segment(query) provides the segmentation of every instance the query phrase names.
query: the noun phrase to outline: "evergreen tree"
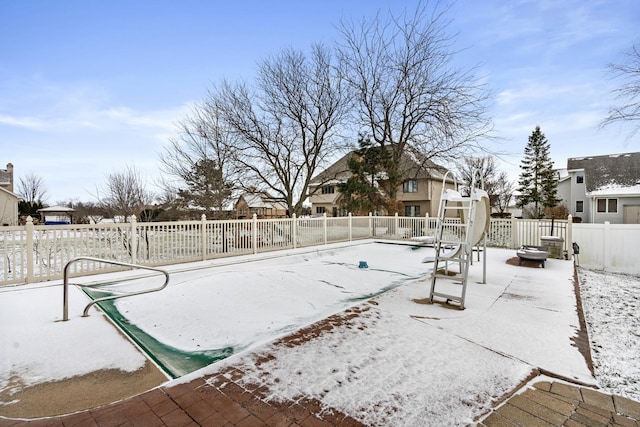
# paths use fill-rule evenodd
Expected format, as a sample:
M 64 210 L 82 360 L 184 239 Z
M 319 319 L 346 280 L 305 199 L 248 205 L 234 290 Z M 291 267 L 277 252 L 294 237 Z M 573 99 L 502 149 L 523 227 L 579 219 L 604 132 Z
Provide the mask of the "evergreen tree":
M 338 184 L 338 189 L 343 196 L 341 207 L 356 215 L 363 215 L 380 210 L 384 206 L 385 199 L 379 187 L 378 181 L 381 176 L 385 176 L 385 169 L 391 158 L 389 151 L 372 142 L 370 138 L 360 133 L 358 141 L 359 149 L 354 151 L 355 155 L 348 160 L 348 166 L 352 176 L 345 182 Z
M 203 209 L 209 214 L 206 216 L 220 217 L 226 204 L 230 199 L 232 195 L 233 185 L 224 179 L 222 170 L 218 166 L 217 162 L 207 158 L 196 161 L 190 173 L 185 178 L 187 188 L 178 191 L 178 197 L 184 205 L 198 207 Z
M 529 137 L 528 142 L 525 148 L 524 158 L 520 164 L 521 172 L 518 183 L 520 195 L 518 206 L 522 208 L 532 204 L 533 208 L 532 216 L 538 218 L 543 218 L 545 208 L 556 206 L 558 202 L 557 195 L 557 182 L 553 168 L 553 163 L 550 158 L 550 145 L 544 134 L 541 131 L 539 126 L 538 125 Z

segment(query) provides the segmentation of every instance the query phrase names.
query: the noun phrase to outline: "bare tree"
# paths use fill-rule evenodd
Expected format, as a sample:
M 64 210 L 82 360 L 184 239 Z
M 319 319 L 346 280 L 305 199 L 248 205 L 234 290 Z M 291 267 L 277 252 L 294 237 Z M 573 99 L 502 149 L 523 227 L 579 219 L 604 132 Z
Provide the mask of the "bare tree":
M 215 94 L 210 94 L 210 107 L 221 113 L 237 138 L 233 159 L 237 171 L 241 173 L 240 182 L 244 188 L 251 186 L 270 192 L 272 196 L 286 204 L 290 213 L 300 214 L 312 176 L 328 155 L 334 152 L 338 138 L 336 131 L 345 116 L 345 109 L 340 81 L 333 72 L 330 50 L 320 45 L 314 45 L 309 56 L 299 51 L 289 49 L 260 63 L 256 87 L 253 91 L 246 84 L 223 82 Z
M 514 183 L 508 180 L 508 175 L 503 171 L 499 171 L 494 157 L 488 156 L 484 157 L 464 157 L 461 162 L 457 165 L 457 171 L 461 180 L 462 191 L 469 195 L 472 183 L 478 188 L 483 188 L 488 194 L 491 205 L 502 216 L 508 208 L 514 193 Z
M 631 122 L 633 127 L 628 136 L 629 139 L 635 136 L 640 129 L 640 50 L 637 46 L 633 46 L 631 50 L 627 55 L 627 61 L 622 64 L 609 64 L 607 67 L 612 74 L 614 78 L 622 80 L 621 84 L 614 92 L 620 103 L 610 108 L 608 116 L 601 122 L 601 127 L 621 122 Z
M 87 202 L 83 202 L 78 200 L 69 199 L 69 200 L 59 202 L 58 205 L 62 206 L 66 206 L 75 210 L 74 215 L 74 221 L 80 224 L 93 223 L 98 223 L 105 217 L 106 213 L 103 207 L 99 203 L 91 201 Z
M 490 196 L 498 176 L 498 168 L 493 157 L 488 156 L 484 157 L 473 157 L 465 156 L 457 165 L 457 171 L 461 181 L 460 183 L 463 193 L 470 194 L 472 182 L 478 188 L 484 188 Z
M 498 176 L 493 187 L 493 196 L 491 202 L 492 206 L 497 210 L 499 216 L 504 216 L 511 203 L 514 196 L 515 186 L 514 182 L 510 181 L 506 172 L 502 171 Z
M 212 210 L 220 215 L 230 200 L 237 176 L 232 160 L 236 147 L 235 135 L 221 118 L 213 102 L 202 102 L 194 107 L 190 115 L 178 123 L 179 130 L 177 136 L 170 138 L 170 145 L 159 155 L 165 173 L 178 179 L 178 181 L 165 183 L 165 196 L 169 190 L 175 192 L 173 203 L 185 207 L 194 204 L 208 212 Z
M 420 3 L 413 14 L 405 13 L 385 19 L 380 15 L 370 22 L 364 20 L 358 24 L 343 20 L 339 27 L 341 38 L 338 48 L 341 73 L 349 88 L 355 104 L 356 118 L 364 133 L 369 134 L 377 144 L 392 151 L 392 161 L 387 174 L 389 179 L 384 189 L 391 199 L 395 199 L 397 189 L 404 178 L 397 167 L 408 143 L 421 152 L 424 160 L 452 158 L 479 148 L 478 141 L 490 134 L 491 124 L 486 115 L 489 94 L 484 85 L 480 84 L 469 70 L 458 69 L 452 65 L 454 37 L 447 35 L 446 30 L 450 22 L 445 15 L 447 11 L 436 6 L 430 11 L 427 3 Z
M 145 182 L 140 172 L 133 166 L 127 166 L 124 171 L 111 173 L 107 178 L 107 182 L 104 189 L 104 196 L 98 197 L 100 205 L 111 215 L 115 218 L 120 216 L 124 221 L 128 221 L 132 215 L 140 216 L 141 212 L 153 202 L 153 194 L 147 190 Z
M 30 204 L 43 203 L 46 197 L 47 190 L 42 178 L 31 171 L 25 176 L 19 178 L 18 187 L 18 193 L 24 201 Z

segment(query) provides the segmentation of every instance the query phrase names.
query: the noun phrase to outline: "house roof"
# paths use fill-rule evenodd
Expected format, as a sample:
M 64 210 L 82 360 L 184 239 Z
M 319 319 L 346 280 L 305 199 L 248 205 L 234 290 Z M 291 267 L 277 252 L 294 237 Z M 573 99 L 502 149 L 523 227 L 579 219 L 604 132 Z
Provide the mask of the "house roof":
M 55 206 L 44 208 L 38 209 L 37 212 L 52 213 L 62 213 L 75 212 L 75 209 L 63 206 Z
M 311 179 L 310 184 L 324 184 L 344 182 L 352 175 L 348 166 L 348 160 L 357 155 L 352 151 L 345 155 L 326 169 Z
M 626 153 L 567 159 L 567 170 L 584 170 L 585 179 L 586 193 L 590 195 L 603 194 L 640 194 L 640 152 Z
M 242 197 L 250 208 L 258 208 L 279 209 L 283 210 L 287 207 L 281 202 L 276 200 L 266 192 L 258 192 L 254 193 L 246 193 L 239 196 Z
M 19 195 L 12 192 L 7 189 L 0 186 L 0 192 L 2 192 L 10 195 L 14 197 L 19 200 L 22 200 L 20 196 Z
M 411 146 L 407 145 L 399 163 L 400 169 L 405 178 L 420 178 L 443 179 L 447 169 L 435 163 Z M 348 160 L 358 155 L 352 150 L 311 180 L 311 185 L 317 185 L 344 182 L 351 176 L 351 172 L 348 166 Z M 453 181 L 452 176 L 447 179 Z
M 571 178 L 568 172 L 568 169 L 560 168 L 555 170 L 557 174 L 558 181 L 561 182 Z

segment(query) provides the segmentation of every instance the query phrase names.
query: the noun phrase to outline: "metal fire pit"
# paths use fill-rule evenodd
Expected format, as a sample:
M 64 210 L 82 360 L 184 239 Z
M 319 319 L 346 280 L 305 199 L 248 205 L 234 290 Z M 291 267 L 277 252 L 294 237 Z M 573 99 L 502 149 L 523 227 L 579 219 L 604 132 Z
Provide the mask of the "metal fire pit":
M 544 246 L 540 246 L 522 245 L 517 251 L 517 255 L 519 258 L 519 265 L 522 265 L 523 260 L 539 262 L 544 269 L 546 259 L 549 255 L 549 251 Z

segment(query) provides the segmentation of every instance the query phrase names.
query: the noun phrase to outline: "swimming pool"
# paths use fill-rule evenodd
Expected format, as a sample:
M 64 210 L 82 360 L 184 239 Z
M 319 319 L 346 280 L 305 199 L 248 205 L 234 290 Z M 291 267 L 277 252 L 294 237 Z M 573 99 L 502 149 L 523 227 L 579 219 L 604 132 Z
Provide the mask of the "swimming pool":
M 294 331 L 354 304 L 421 277 L 428 271 L 420 261 L 431 248 L 417 248 L 413 246 L 367 242 L 359 244 L 293 251 L 266 259 L 248 259 L 241 263 L 227 263 L 193 270 L 174 272 L 166 289 L 159 292 L 99 303 L 103 311 L 124 331 L 169 375 L 176 378 L 242 351 L 252 348 Z M 85 290 L 93 298 L 113 293 L 157 286 L 157 276 L 142 279 L 121 281 L 94 286 Z M 365 261 L 368 268 L 361 268 L 361 261 Z

